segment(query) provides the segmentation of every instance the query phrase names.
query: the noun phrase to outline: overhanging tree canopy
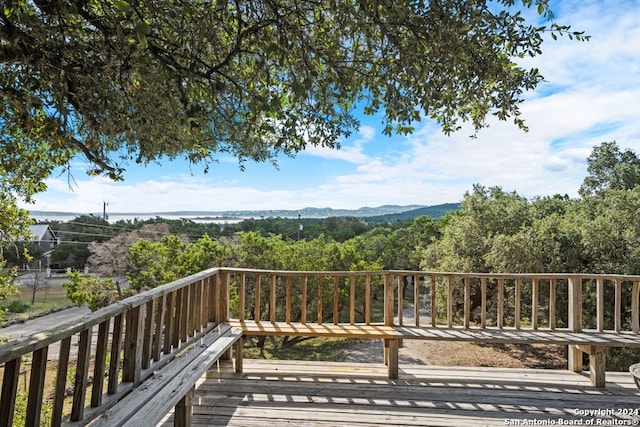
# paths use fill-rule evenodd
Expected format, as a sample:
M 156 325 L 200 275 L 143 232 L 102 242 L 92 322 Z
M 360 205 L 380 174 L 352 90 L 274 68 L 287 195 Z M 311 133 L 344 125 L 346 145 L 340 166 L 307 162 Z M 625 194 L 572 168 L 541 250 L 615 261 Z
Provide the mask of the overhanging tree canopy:
M 280 153 L 294 154 L 309 144 L 333 147 L 359 125 L 352 109 L 359 105 L 367 114 L 384 113 L 385 134 L 410 132 L 412 123 L 425 116 L 436 120 L 446 133 L 457 129 L 461 121 L 471 121 L 476 130 L 484 126 L 486 115 L 494 114 L 524 127 L 518 107 L 524 91 L 536 87 L 542 78 L 536 68 L 527 69 L 513 63 L 514 58 L 539 55 L 545 30 L 583 40 L 585 36 L 553 22 L 548 0 L 462 1 L 458 0 L 388 1 L 352 0 L 336 1 L 268 0 L 241 1 L 95 0 L 4 0 L 0 16 L 0 185 L 7 207 L 18 197 L 25 200 L 44 188 L 44 180 L 56 167 L 65 166 L 74 156 L 83 155 L 93 166 L 91 172 L 120 179 L 128 162 L 148 163 L 163 157 L 185 156 L 195 162 L 213 160 L 218 153 L 229 153 L 241 160 L 271 161 Z M 528 7 L 552 22 L 545 27 L 523 17 Z

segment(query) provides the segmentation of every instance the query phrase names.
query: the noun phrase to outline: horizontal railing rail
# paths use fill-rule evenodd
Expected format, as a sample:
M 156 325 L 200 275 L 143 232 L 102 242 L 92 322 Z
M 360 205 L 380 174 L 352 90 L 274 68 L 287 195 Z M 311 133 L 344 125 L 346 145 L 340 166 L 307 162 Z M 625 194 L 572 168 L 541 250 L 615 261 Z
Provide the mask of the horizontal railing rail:
M 225 283 L 231 296 L 230 317 L 242 321 L 249 320 L 263 322 L 357 324 L 382 324 L 390 326 L 412 326 L 419 327 L 536 330 L 541 329 L 579 332 L 584 330 L 640 333 L 639 301 L 640 297 L 640 276 L 624 275 L 564 274 L 559 273 L 537 274 L 460 273 L 413 271 L 329 271 L 323 272 L 301 271 L 286 271 L 224 268 Z
M 421 326 L 419 313 L 426 310 L 430 314 L 430 327 L 499 328 L 510 328 L 528 330 L 546 329 L 553 330 L 612 332 L 640 332 L 640 276 L 633 275 L 569 274 L 529 274 L 459 273 L 409 271 L 388 271 L 396 280 L 398 324 L 406 324 L 405 308 L 408 301 L 414 307 L 409 325 Z M 406 298 L 404 291 L 408 286 L 413 293 Z
M 210 269 L 128 298 L 63 325 L 19 340 L 12 340 L 0 346 L 0 365 L 2 369 L 2 385 L 0 401 L 0 426 L 11 426 L 15 416 L 23 419 L 24 425 L 40 425 L 45 422 L 56 427 L 64 423 L 83 425 L 104 411 L 130 390 L 185 350 L 212 329 L 226 311 L 221 308 L 227 304 L 218 285 L 218 269 Z M 16 400 L 26 400 L 26 409 L 22 408 L 23 413 L 15 414 Z

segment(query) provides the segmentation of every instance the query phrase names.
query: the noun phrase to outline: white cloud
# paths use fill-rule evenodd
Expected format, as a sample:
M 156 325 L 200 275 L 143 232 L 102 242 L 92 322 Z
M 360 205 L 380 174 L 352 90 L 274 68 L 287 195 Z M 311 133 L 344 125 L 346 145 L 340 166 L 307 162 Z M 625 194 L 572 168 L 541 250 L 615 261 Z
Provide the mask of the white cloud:
M 363 148 L 366 143 L 373 140 L 377 132 L 373 126 L 362 125 L 358 131 L 358 133 L 353 142 L 342 142 L 339 149 L 333 149 L 325 147 L 315 146 L 310 146 L 301 154 L 321 157 L 327 159 L 338 160 L 342 160 L 350 163 L 359 164 L 367 162 L 370 158 L 363 152 Z

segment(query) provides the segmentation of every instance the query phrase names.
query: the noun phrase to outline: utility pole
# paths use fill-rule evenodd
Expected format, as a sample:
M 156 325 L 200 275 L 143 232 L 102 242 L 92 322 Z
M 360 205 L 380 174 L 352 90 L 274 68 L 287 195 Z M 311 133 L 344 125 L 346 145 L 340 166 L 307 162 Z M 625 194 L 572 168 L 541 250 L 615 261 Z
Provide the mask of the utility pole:
M 297 240 L 300 240 L 301 238 L 301 233 L 303 229 L 303 226 L 301 222 L 301 214 L 299 211 L 298 218 L 300 223 L 299 224 L 297 236 Z
M 106 222 L 107 222 L 107 219 L 106 206 L 109 204 L 105 201 L 103 201 L 103 221 Z

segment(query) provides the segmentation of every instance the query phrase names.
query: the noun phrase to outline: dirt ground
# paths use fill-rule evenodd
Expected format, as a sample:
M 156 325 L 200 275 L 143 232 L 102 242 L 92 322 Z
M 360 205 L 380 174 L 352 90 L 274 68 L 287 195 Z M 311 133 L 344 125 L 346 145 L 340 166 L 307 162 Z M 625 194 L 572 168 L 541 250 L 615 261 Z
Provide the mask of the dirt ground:
M 400 363 L 453 366 L 505 367 L 563 369 L 567 364 L 564 346 L 544 345 L 526 345 L 476 344 L 459 342 L 441 341 L 405 340 L 399 355 Z M 345 361 L 376 362 L 383 363 L 383 346 L 379 340 L 362 339 L 354 342 L 343 351 Z

